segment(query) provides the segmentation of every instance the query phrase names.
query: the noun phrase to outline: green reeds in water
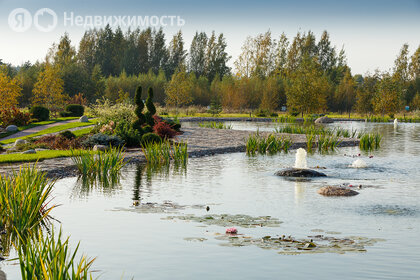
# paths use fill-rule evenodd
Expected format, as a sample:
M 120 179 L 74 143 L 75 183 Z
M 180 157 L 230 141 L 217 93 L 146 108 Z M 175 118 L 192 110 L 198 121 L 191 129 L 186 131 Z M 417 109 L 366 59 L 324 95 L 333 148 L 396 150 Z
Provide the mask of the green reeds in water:
M 205 122 L 203 123 L 198 123 L 199 127 L 207 128 L 218 129 L 232 129 L 232 125 L 226 125 L 222 122 Z
M 125 156 L 125 152 L 123 151 L 123 147 L 111 147 L 104 152 L 100 152 L 96 154 L 89 151 L 72 151 L 72 159 L 76 166 L 81 176 L 84 183 L 91 183 L 100 182 L 105 184 L 103 185 L 108 185 L 110 183 L 113 185 L 118 183 L 119 175 L 121 170 L 126 163 L 124 160 Z
M 187 143 L 179 142 L 173 142 L 172 144 L 168 141 L 164 141 L 156 143 L 146 143 L 142 145 L 142 149 L 147 161 L 148 165 L 168 165 L 172 161 L 177 165 L 181 164 L 185 166 L 188 160 L 188 156 Z
M 382 137 L 380 134 L 376 133 L 366 133 L 368 134 L 364 134 L 361 136 L 359 145 L 360 149 L 365 150 L 372 150 L 380 148 Z
M 323 152 L 334 151 L 338 145 L 341 141 L 339 141 L 338 136 L 332 135 L 319 135 L 317 144 L 318 150 L 319 152 Z
M 89 259 L 85 256 L 81 256 L 79 260 L 75 258 L 79 248 L 79 243 L 72 253 L 69 247 L 69 238 L 63 239 L 61 229 L 57 237 L 53 230 L 52 234 L 31 242 L 19 248 L 19 258 L 21 274 L 23 280 L 43 279 L 44 280 L 67 279 L 79 280 L 92 279 L 92 275 L 89 271 L 95 259 Z
M 273 134 L 270 134 L 266 136 L 261 136 L 258 132 L 251 135 L 247 138 L 246 143 L 246 151 L 247 155 L 254 155 L 258 153 L 263 154 L 268 154 L 272 155 L 281 152 L 281 151 L 288 152 L 292 142 L 290 138 L 283 137 L 279 137 Z
M 275 132 L 278 133 L 300 134 L 304 134 L 309 135 L 309 134 L 316 135 L 324 135 L 340 137 L 347 138 L 355 138 L 357 134 L 357 130 L 348 130 L 341 128 L 331 128 L 333 129 L 326 128 L 322 126 L 317 126 L 313 125 L 307 126 L 285 125 L 287 126 L 279 127 L 275 128 Z
M 8 255 L 11 242 L 19 243 L 19 240 L 25 240 L 32 237 L 32 232 L 37 232 L 39 228 L 47 228 L 51 223 L 50 211 L 56 206 L 51 203 L 52 198 L 51 195 L 54 183 L 46 178 L 46 173 L 38 171 L 35 164 L 32 168 L 29 166 L 22 166 L 18 172 L 9 177 L 0 175 L 0 196 L 1 218 L 0 223 L 6 232 L 1 238 L 4 255 Z

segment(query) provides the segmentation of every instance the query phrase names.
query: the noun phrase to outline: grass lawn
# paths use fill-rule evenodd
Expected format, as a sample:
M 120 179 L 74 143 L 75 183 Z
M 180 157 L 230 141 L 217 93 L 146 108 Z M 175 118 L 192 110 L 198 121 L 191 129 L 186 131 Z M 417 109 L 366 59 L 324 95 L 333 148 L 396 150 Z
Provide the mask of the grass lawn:
M 87 127 L 89 128 L 84 128 L 73 131 L 72 131 L 75 136 L 76 134 L 76 137 L 78 137 L 89 134 L 93 128 L 91 127 Z
M 47 150 L 45 151 L 40 151 L 35 154 L 0 154 L 0 163 L 26 162 L 31 162 L 40 161 L 46 159 L 62 157 L 70 157 L 72 154 L 70 150 Z M 80 151 L 78 150 L 73 150 L 76 151 Z
M 51 119 L 47 121 L 45 121 L 35 122 L 25 126 L 20 126 L 18 127 L 18 131 L 14 132 L 8 132 L 0 134 L 0 139 L 16 133 L 20 131 L 35 127 L 54 123 L 68 120 L 79 119 L 76 117 L 63 117 L 59 118 Z
M 43 135 L 62 131 L 78 127 L 88 126 L 93 125 L 97 123 L 97 120 L 92 120 L 91 122 L 85 123 L 77 122 L 69 123 L 62 125 L 55 126 L 38 132 L 33 134 L 21 137 L 9 139 L 7 140 L 1 141 L 0 144 L 4 144 L 3 145 L 12 143 L 16 141 L 18 139 L 25 139 L 29 138 Z

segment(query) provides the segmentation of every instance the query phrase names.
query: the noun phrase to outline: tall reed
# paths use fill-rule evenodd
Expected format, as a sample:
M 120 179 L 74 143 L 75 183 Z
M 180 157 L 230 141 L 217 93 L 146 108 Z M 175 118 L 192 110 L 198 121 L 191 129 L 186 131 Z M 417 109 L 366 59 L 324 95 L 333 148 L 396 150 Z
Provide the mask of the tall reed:
M 232 129 L 232 125 L 226 125 L 222 122 L 205 122 L 203 123 L 198 123 L 199 127 L 207 128 L 218 129 Z
M 103 152 L 96 154 L 89 151 L 82 151 L 84 150 L 74 151 L 72 149 L 72 159 L 76 166 L 83 179 L 93 182 L 97 180 L 101 182 L 113 182 L 117 180 L 121 170 L 125 166 L 126 162 L 124 161 L 125 153 L 122 147 L 111 147 Z
M 19 248 L 19 258 L 21 274 L 23 280 L 31 280 L 38 279 L 49 280 L 64 279 L 83 280 L 92 279 L 92 275 L 89 271 L 95 259 L 89 259 L 85 256 L 81 256 L 77 262 L 76 256 L 79 248 L 79 243 L 72 253 L 69 247 L 69 238 L 63 239 L 61 229 L 57 237 L 53 230 L 51 235 L 48 234 L 44 237 L 29 243 Z
M 0 196 L 1 218 L 0 222 L 3 228 L 6 232 L 6 235 L 2 237 L 3 252 L 7 254 L 10 248 L 10 242 L 18 242 L 19 240 L 28 238 L 41 227 L 45 228 L 51 224 L 51 219 L 50 212 L 56 206 L 51 203 L 52 198 L 51 195 L 54 183 L 49 181 L 46 177 L 46 173 L 38 171 L 35 165 L 32 167 L 26 165 L 21 167 L 17 173 L 13 173 L 12 177 L 0 176 Z
M 172 143 L 168 141 L 164 141 L 156 143 L 148 143 L 142 144 L 142 150 L 144 154 L 148 164 L 153 165 L 167 165 L 172 161 L 176 164 L 186 165 L 188 160 L 188 154 L 187 143 L 181 142 L 176 142 Z
M 361 136 L 359 145 L 360 149 L 365 150 L 371 150 L 380 148 L 382 137 L 379 133 L 368 133 Z
M 266 136 L 261 136 L 258 132 L 249 136 L 246 140 L 246 151 L 247 155 L 254 155 L 258 153 L 263 154 L 270 154 L 272 155 L 281 152 L 281 151 L 288 152 L 292 142 L 290 138 L 283 137 L 279 137 L 273 134 L 270 134 Z

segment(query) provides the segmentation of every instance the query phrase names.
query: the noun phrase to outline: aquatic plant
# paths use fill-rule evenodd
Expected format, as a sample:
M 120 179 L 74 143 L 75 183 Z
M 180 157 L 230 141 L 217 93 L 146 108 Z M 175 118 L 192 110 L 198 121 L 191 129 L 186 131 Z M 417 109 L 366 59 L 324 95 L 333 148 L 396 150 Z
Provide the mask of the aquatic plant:
M 226 125 L 222 122 L 205 122 L 203 123 L 198 123 L 199 127 L 207 128 L 218 129 L 232 129 L 232 125 Z
M 360 149 L 365 150 L 371 150 L 380 148 L 382 137 L 383 136 L 378 133 L 366 133 L 368 134 L 364 134 L 361 136 L 359 145 Z
M 319 135 L 318 138 L 317 144 L 318 150 L 319 152 L 323 152 L 331 150 L 331 151 L 335 150 L 335 149 L 341 141 L 339 141 L 338 137 L 333 135 Z
M 327 135 L 346 138 L 354 138 L 357 134 L 357 130 L 347 130 L 339 127 L 330 129 L 331 128 L 326 128 L 322 126 L 317 126 L 313 125 L 307 126 L 285 125 L 287 126 L 279 127 L 275 128 L 275 132 L 278 133 L 301 134 L 326 135 Z
M 258 131 L 257 133 L 251 135 L 247 138 L 246 143 L 246 153 L 249 155 L 255 155 L 256 153 L 265 154 L 269 154 L 273 155 L 282 151 L 287 152 L 290 147 L 292 143 L 290 138 L 283 137 L 279 137 L 273 134 L 270 134 L 266 136 L 261 136 Z
M 282 123 L 295 123 L 296 121 L 296 117 L 292 116 L 279 116 L 281 117 L 273 118 L 273 122 Z
M 168 141 L 161 141 L 163 142 L 151 143 L 146 143 L 142 144 L 142 150 L 146 158 L 148 164 L 153 165 L 164 165 L 169 164 L 171 160 L 176 164 L 186 165 L 188 157 L 187 143 L 181 142 L 176 142 L 172 143 Z
M 21 276 L 23 280 L 42 279 L 46 279 L 50 280 L 55 279 L 72 279 L 77 280 L 92 279 L 92 275 L 89 271 L 95 259 L 89 259 L 85 256 L 82 256 L 77 262 L 76 257 L 79 247 L 79 243 L 72 253 L 69 247 L 69 238 L 63 239 L 61 229 L 57 237 L 53 230 L 51 235 L 46 235 L 45 237 L 38 240 L 27 243 L 26 245 L 19 248 L 19 257 Z
M 234 227 L 230 227 L 232 228 L 227 228 L 226 230 L 226 234 L 237 234 L 238 232 L 236 228 Z
M 117 177 L 119 173 L 122 168 L 126 163 L 124 160 L 125 156 L 125 152 L 123 151 L 123 147 L 111 147 L 103 152 L 99 152 L 97 155 L 89 151 L 80 150 L 76 151 L 72 151 L 72 159 L 82 177 L 101 181 L 105 181 L 111 178 L 112 179 Z
M 4 251 L 8 252 L 10 241 L 17 240 L 25 240 L 30 237 L 38 228 L 49 226 L 51 218 L 50 211 L 56 206 L 51 204 L 51 195 L 54 182 L 48 181 L 45 172 L 40 172 L 34 164 L 33 167 L 26 165 L 20 168 L 18 172 L 9 177 L 0 175 L 0 200 L 1 218 L 0 223 L 6 232 L 6 237 L 2 237 L 2 243 Z

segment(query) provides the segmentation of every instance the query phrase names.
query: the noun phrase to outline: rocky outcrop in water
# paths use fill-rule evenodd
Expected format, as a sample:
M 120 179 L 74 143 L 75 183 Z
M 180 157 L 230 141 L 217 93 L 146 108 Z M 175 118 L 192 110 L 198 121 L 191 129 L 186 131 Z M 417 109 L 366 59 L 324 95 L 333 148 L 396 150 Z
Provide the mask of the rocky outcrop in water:
M 274 174 L 277 176 L 290 177 L 326 177 L 326 174 L 313 170 L 309 169 L 289 168 L 290 169 L 286 169 L 278 171 Z
M 321 117 L 315 120 L 315 123 L 333 123 L 333 120 L 330 118 L 326 116 L 325 117 Z
M 359 194 L 359 192 L 347 188 L 332 186 L 327 186 L 319 189 L 317 192 L 322 195 L 327 196 L 354 196 Z

